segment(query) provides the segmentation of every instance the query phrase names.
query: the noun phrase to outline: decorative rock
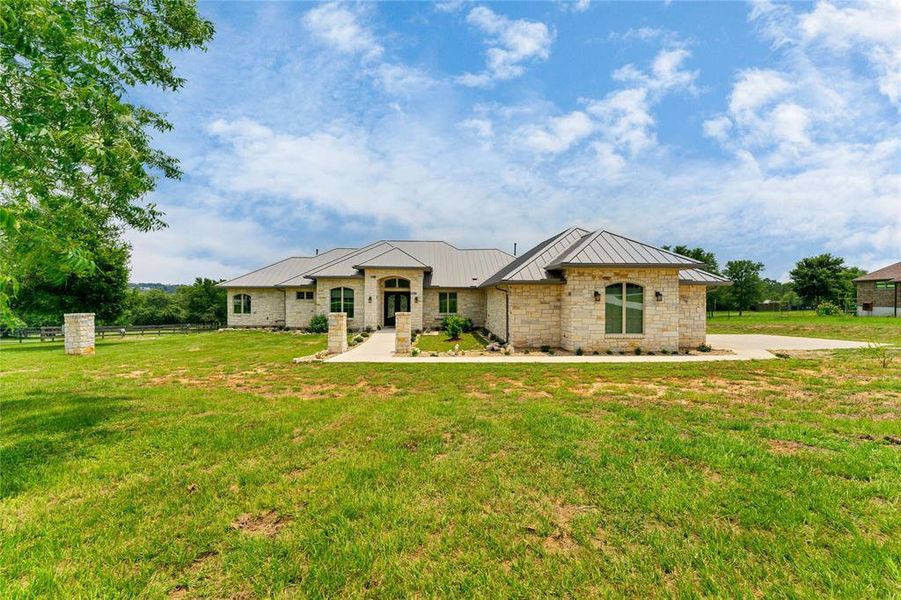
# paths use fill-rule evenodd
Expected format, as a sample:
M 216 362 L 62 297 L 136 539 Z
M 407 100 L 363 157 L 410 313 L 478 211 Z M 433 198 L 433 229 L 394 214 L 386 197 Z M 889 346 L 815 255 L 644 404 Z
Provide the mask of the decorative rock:
M 332 312 L 328 314 L 328 351 L 331 355 L 346 352 L 348 348 L 347 329 L 347 315 L 342 312 Z
M 510 356 L 514 354 L 514 347 L 512 344 L 508 344 L 504 349 L 504 354 L 508 356 Z
M 395 352 L 399 354 L 405 354 L 410 353 L 412 347 L 411 316 L 411 312 L 397 312 L 395 315 Z
M 91 355 L 95 353 L 95 340 L 94 313 L 70 313 L 64 315 L 65 353 L 69 355 Z

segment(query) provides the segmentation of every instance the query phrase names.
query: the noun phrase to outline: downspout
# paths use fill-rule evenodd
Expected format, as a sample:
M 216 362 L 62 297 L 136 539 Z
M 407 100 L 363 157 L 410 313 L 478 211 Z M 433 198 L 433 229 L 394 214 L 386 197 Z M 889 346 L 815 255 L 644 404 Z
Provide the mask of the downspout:
M 287 288 L 281 288 L 283 292 L 283 302 L 284 326 L 287 330 Z
M 504 289 L 499 286 L 495 286 L 495 289 L 499 290 L 505 294 L 505 342 L 508 343 L 510 342 L 510 317 L 509 294 L 509 290 Z

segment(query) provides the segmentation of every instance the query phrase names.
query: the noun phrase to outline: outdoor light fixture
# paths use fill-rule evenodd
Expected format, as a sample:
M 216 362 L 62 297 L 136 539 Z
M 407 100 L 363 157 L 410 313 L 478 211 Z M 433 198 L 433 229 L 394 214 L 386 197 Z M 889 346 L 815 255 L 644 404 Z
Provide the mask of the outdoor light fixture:
M 596 290 L 593 295 L 594 295 L 594 301 L 596 302 L 600 302 L 601 296 L 600 292 Z
M 663 296 L 661 292 L 660 291 L 656 291 L 655 294 L 656 299 L 659 303 L 660 302 L 663 300 Z
M 418 295 L 416 296 L 414 296 L 414 303 L 418 303 L 419 302 L 419 298 Z
M 371 296 L 368 297 L 368 302 L 371 303 L 373 302 L 373 297 Z

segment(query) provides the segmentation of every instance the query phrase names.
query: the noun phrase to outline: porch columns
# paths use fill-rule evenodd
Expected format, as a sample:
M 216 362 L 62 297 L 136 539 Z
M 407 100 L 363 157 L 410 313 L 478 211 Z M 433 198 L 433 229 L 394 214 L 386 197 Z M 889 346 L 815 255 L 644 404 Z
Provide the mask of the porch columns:
M 64 315 L 64 339 L 65 353 L 69 355 L 90 355 L 95 353 L 95 332 L 94 313 L 71 313 Z
M 411 312 L 398 312 L 394 314 L 396 320 L 395 327 L 396 331 L 395 340 L 395 352 L 398 354 L 405 354 L 410 353 L 412 349 L 411 324 Z
M 328 351 L 331 355 L 346 352 L 348 348 L 347 331 L 347 317 L 346 313 L 340 312 L 330 312 L 328 315 Z

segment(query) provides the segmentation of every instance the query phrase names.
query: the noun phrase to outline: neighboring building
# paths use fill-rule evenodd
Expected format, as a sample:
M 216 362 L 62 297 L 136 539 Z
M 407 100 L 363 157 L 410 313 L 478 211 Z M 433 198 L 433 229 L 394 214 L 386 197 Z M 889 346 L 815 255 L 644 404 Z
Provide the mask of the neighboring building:
M 731 283 L 727 279 L 701 270 L 698 261 L 602 230 L 593 232 L 573 227 L 547 239 L 518 258 L 496 249 L 459 249 L 442 241 L 379 241 L 359 249 L 337 248 L 316 256 L 289 258 L 219 285 L 229 290 L 228 323 L 230 327 L 272 327 L 305 328 L 315 314 L 346 311 L 350 329 L 392 327 L 395 313 L 410 311 L 413 329 L 433 328 L 449 313 L 466 317 L 517 348 L 548 346 L 587 352 L 641 348 L 649 352 L 694 347 L 706 342 L 706 287 Z
M 899 316 L 899 294 L 901 294 L 901 261 L 864 275 L 853 280 L 855 284 L 857 293 L 857 316 Z

